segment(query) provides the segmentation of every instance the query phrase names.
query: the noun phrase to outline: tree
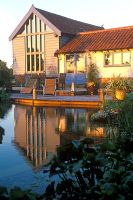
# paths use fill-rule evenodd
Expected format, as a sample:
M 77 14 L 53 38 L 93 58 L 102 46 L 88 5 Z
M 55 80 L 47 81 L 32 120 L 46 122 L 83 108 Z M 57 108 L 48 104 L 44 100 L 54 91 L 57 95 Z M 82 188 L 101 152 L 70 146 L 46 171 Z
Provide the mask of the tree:
M 11 84 L 13 77 L 13 72 L 11 68 L 10 70 L 7 66 L 7 63 L 1 60 L 0 61 L 0 87 L 6 87 L 7 88 L 11 86 Z

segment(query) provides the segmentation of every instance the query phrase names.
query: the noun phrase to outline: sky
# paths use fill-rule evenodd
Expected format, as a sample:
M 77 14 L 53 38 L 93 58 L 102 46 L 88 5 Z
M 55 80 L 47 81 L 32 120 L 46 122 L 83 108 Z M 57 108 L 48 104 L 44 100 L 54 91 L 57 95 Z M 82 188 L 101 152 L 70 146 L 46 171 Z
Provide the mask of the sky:
M 11 68 L 12 62 L 12 42 L 9 42 L 9 37 L 16 27 L 33 4 L 34 6 L 53 13 L 57 14 L 77 20 L 96 25 L 102 26 L 102 25 L 106 28 L 129 26 L 133 25 L 133 0 L 4 0 L 0 0 L 0 60 L 7 62 L 7 66 Z

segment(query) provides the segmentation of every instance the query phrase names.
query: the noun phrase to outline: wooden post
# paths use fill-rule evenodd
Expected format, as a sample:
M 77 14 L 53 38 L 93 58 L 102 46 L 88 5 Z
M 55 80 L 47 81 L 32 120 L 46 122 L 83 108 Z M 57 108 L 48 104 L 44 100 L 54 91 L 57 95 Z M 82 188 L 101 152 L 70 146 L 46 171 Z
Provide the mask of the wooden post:
M 103 102 L 104 100 L 104 90 L 100 88 L 99 91 L 99 98 L 100 102 Z
M 36 99 L 36 88 L 33 88 L 33 92 L 32 95 L 33 99 Z

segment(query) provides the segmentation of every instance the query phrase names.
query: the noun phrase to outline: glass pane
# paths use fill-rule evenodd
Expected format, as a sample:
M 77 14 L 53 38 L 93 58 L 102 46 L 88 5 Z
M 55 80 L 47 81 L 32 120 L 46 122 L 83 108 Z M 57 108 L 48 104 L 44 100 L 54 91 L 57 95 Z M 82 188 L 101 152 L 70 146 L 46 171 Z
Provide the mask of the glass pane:
M 81 73 L 85 72 L 85 59 L 83 55 L 77 55 L 77 72 L 83 72 Z
M 36 71 L 39 71 L 39 54 L 37 54 L 36 57 Z
M 106 53 L 105 54 L 105 62 L 104 60 L 105 64 L 106 65 L 112 65 L 112 54 L 108 52 Z
M 40 32 L 40 20 L 37 16 L 36 19 L 36 32 Z
M 30 55 L 27 55 L 27 71 L 30 71 Z
M 74 73 L 74 55 L 66 55 L 66 67 L 67 73 Z
M 31 36 L 31 52 L 34 52 L 35 50 L 35 42 L 34 37 L 36 36 Z
M 30 42 L 30 36 L 28 36 L 27 39 L 27 52 L 30 52 L 30 44 L 31 40 Z
M 40 55 L 41 67 L 41 71 L 44 71 L 44 54 L 42 54 Z
M 130 52 L 123 52 L 123 60 L 122 64 L 130 64 Z
M 40 35 L 36 35 L 36 51 L 39 52 L 40 46 Z
M 118 65 L 122 63 L 121 60 L 122 62 L 121 57 L 121 53 L 114 53 L 114 64 Z
M 40 41 L 41 39 L 40 44 L 40 51 L 43 52 L 44 52 L 44 35 L 40 35 Z
M 33 72 L 35 70 L 34 59 L 34 55 L 31 55 L 31 66 Z
M 30 33 L 30 20 L 28 20 L 28 23 L 26 25 L 26 33 Z
M 37 18 L 35 14 L 34 19 L 34 32 L 37 32 Z
M 32 15 L 31 22 L 31 32 L 34 33 L 35 31 L 35 26 L 34 17 Z
M 45 30 L 45 26 L 43 22 L 41 20 L 41 32 L 44 32 Z

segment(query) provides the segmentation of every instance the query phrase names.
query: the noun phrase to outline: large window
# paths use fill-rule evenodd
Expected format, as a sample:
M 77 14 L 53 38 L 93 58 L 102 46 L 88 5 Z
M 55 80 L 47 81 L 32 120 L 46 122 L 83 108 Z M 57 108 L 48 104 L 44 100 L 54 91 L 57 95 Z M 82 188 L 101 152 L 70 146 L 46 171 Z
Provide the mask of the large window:
M 46 31 L 46 26 L 37 16 L 33 14 L 28 20 L 25 27 L 26 39 L 26 71 L 29 72 L 43 72 L 45 69 L 44 62 L 45 64 L 44 59 L 45 59 L 44 54 L 45 49 L 44 46 L 45 37 L 44 35 L 44 31 Z
M 119 52 L 105 52 L 104 55 L 104 62 L 105 66 L 123 66 L 130 65 L 131 61 L 131 56 L 130 51 L 123 51 Z

